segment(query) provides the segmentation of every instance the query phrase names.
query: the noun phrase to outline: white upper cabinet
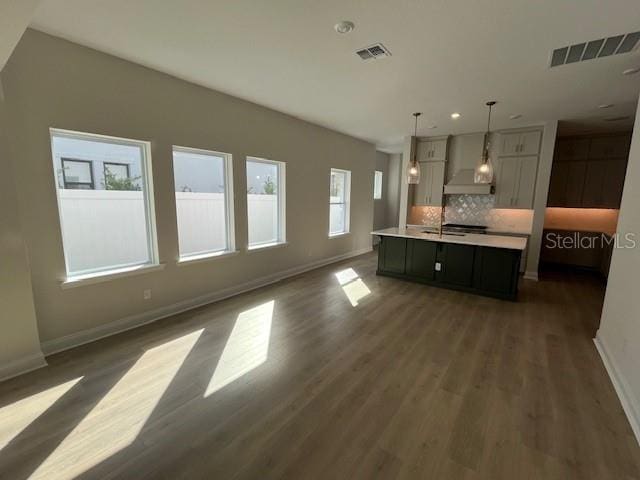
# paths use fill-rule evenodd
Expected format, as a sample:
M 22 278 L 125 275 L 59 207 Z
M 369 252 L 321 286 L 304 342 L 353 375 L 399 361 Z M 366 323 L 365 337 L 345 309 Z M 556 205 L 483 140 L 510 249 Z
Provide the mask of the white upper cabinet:
M 445 173 L 445 162 L 441 161 L 420 162 L 421 172 L 421 176 L 420 183 L 415 186 L 414 193 L 414 205 L 423 206 L 441 206 L 443 201 L 443 189 Z
M 542 132 L 538 130 L 533 131 L 517 132 L 505 132 L 500 134 L 499 152 L 499 156 L 537 155 L 539 152 L 541 136 Z
M 417 154 L 418 160 L 423 162 L 434 161 L 446 161 L 447 157 L 447 138 L 434 139 L 422 139 L 418 141 L 417 148 Z
M 518 156 L 504 157 L 500 158 L 497 172 L 495 206 L 497 208 L 506 208 L 529 209 L 533 207 L 538 160 L 537 154 L 529 156 Z
M 535 131 L 523 132 L 521 136 L 520 143 L 519 155 L 538 155 L 540 148 L 540 143 L 542 132 L 537 130 Z

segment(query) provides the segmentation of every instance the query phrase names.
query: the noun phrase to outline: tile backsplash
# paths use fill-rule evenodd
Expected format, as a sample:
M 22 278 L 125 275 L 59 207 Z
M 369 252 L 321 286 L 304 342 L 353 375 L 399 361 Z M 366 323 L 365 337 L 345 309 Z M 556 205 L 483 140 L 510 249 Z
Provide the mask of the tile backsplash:
M 448 195 L 446 199 L 445 222 L 472 225 L 483 225 L 495 230 L 522 232 L 530 232 L 532 226 L 533 210 L 511 209 L 494 209 L 495 196 L 491 195 Z M 441 207 L 428 207 L 412 206 L 406 223 L 429 226 L 439 225 L 441 211 Z

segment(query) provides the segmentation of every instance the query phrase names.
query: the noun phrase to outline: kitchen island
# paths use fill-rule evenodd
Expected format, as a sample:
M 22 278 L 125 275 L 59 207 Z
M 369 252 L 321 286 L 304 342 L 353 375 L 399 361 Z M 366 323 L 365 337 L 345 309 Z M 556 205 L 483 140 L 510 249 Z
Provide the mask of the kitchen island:
M 415 228 L 390 228 L 371 232 L 380 237 L 377 274 L 392 277 L 509 300 L 517 300 L 520 258 L 527 245 L 526 238 L 483 234 L 438 234 Z

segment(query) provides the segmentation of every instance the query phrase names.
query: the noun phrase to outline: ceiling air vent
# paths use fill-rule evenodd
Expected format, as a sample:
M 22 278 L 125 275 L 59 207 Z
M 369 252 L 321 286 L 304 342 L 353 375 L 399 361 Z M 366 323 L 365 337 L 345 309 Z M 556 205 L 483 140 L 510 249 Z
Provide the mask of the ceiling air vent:
M 368 47 L 366 47 L 357 51 L 356 54 L 363 60 L 375 59 L 380 58 L 391 56 L 391 54 L 387 48 L 383 45 L 381 43 L 377 43 Z
M 599 39 L 560 48 L 554 50 L 552 54 L 550 67 L 552 67 L 594 59 L 603 57 L 631 52 L 638 46 L 640 39 L 640 31 L 626 34 L 614 36 L 603 39 Z

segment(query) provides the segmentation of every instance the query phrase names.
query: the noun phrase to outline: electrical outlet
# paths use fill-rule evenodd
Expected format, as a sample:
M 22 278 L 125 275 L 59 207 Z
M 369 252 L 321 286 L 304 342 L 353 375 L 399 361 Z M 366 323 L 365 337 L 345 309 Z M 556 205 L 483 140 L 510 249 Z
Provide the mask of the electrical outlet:
M 144 300 L 150 300 L 152 296 L 152 292 L 151 289 L 145 289 L 143 292 L 143 296 Z

